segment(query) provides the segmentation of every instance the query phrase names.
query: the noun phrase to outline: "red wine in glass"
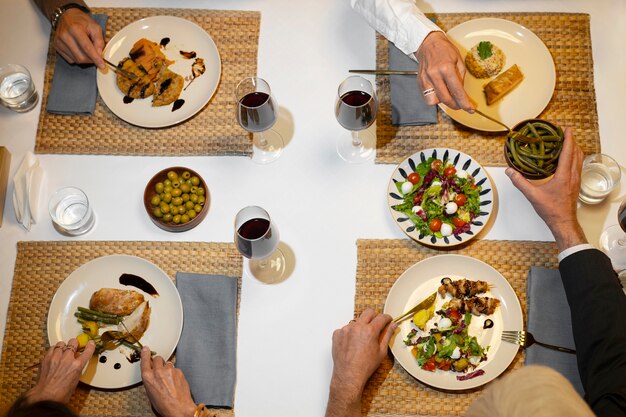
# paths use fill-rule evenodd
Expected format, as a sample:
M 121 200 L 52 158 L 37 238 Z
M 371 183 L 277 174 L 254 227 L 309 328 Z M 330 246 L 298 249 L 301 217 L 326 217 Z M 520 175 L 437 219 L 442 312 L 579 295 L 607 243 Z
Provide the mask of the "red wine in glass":
M 253 218 L 244 222 L 237 231 L 238 238 L 236 240 L 238 251 L 245 257 L 251 259 L 258 259 L 267 257 L 273 252 L 276 246 L 274 236 L 271 229 L 270 220 L 262 218 Z
M 270 95 L 264 92 L 255 92 L 247 93 L 239 102 L 238 109 L 238 119 L 241 127 L 250 132 L 262 132 L 272 127 L 276 121 L 276 114 L 273 100 Z
M 353 90 L 347 92 L 342 95 L 337 103 L 336 114 L 337 119 L 341 126 L 352 131 L 356 131 L 365 129 L 373 123 L 375 118 L 376 104 L 371 95 L 364 91 Z

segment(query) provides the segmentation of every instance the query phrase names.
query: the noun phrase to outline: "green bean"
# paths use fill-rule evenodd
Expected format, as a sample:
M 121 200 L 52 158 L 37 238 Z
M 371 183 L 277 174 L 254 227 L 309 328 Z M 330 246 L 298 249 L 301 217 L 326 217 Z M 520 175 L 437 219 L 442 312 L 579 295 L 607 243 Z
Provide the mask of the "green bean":
M 98 316 L 83 312 L 78 312 L 78 311 L 74 313 L 74 316 L 80 319 L 82 319 L 86 321 L 94 321 L 103 323 L 108 324 L 118 324 L 121 320 L 121 318 L 110 318 Z
M 539 174 L 547 176 L 552 174 L 556 168 L 556 163 L 561 153 L 563 138 L 563 133 L 560 127 L 553 127 L 548 123 L 540 121 L 531 121 L 526 123 L 516 131 L 521 135 L 524 135 L 526 138 L 519 137 L 519 135 L 509 134 L 506 141 L 507 155 L 509 156 L 510 162 L 522 172 L 529 174 Z M 526 139 L 531 137 L 533 140 Z
M 101 312 L 82 307 L 78 306 L 80 307 L 77 307 L 78 311 L 98 316 L 112 318 L 118 318 L 119 316 L 114 314 Z

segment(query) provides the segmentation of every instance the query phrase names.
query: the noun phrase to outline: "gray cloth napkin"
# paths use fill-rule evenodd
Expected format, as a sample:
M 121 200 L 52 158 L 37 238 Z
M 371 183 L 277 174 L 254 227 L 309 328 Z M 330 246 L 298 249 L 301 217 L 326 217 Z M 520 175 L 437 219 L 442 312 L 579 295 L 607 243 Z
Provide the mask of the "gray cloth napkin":
M 412 125 L 417 126 L 437 123 L 437 106 L 429 106 L 424 101 L 423 94 L 418 85 L 416 75 L 389 75 L 391 92 L 392 120 L 392 125 Z M 395 70 L 418 71 L 418 64 L 389 42 L 389 68 Z
M 531 267 L 528 277 L 527 286 L 528 312 L 528 330 L 538 340 L 550 344 L 575 349 L 571 323 L 570 310 L 559 271 L 540 267 Z M 550 350 L 536 344 L 526 349 L 526 356 L 525 363 L 529 365 L 534 364 L 543 365 L 553 368 L 569 380 L 580 395 L 584 397 L 584 390 L 581 382 L 576 359 L 576 355 Z
M 67 63 L 62 57 L 58 56 L 56 61 L 53 78 L 46 109 L 49 113 L 63 115 L 87 115 L 92 114 L 95 108 L 97 93 L 96 74 L 97 68 L 93 65 L 88 66 L 72 65 Z M 104 33 L 108 16 L 97 14 L 92 16 L 96 22 L 100 24 Z
M 183 305 L 184 321 L 182 333 L 176 352 L 176 366 L 182 370 L 189 383 L 194 400 L 198 403 L 204 403 L 208 406 L 233 408 L 236 373 L 236 331 L 237 279 L 220 275 L 195 274 L 178 272 L 176 276 L 176 283 Z

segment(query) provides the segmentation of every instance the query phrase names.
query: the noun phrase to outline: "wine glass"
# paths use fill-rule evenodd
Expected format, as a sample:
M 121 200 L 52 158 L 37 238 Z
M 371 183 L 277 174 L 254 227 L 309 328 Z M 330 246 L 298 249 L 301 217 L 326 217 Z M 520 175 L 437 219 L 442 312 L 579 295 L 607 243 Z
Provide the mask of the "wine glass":
M 626 198 L 621 204 L 618 210 L 617 216 L 618 218 L 618 225 L 612 225 L 605 230 L 600 237 L 600 245 L 602 249 L 611 260 L 614 269 L 619 273 L 623 283 L 626 278 Z
M 250 260 L 244 263 L 246 270 L 253 276 L 263 282 L 278 282 L 285 271 L 285 256 L 278 247 L 280 240 L 278 230 L 272 223 L 269 214 L 263 208 L 256 206 L 248 206 L 239 211 L 235 219 L 235 235 L 234 240 L 237 248 L 241 255 Z
M 284 144 L 281 136 L 278 132 L 269 129 L 275 124 L 277 117 L 278 105 L 273 97 L 268 83 L 263 79 L 256 77 L 247 77 L 239 82 L 236 88 L 235 94 L 237 102 L 237 120 L 242 128 L 253 134 L 253 152 L 252 159 L 254 163 L 265 164 L 275 161 L 281 154 Z
M 343 160 L 352 163 L 361 163 L 373 158 L 375 147 L 375 135 L 370 132 L 359 132 L 372 125 L 376 118 L 378 103 L 372 84 L 364 78 L 359 76 L 352 76 L 345 79 L 339 86 L 335 109 L 335 115 L 340 125 L 352 133 L 352 139 L 351 143 L 340 137 L 337 145 L 337 151 Z

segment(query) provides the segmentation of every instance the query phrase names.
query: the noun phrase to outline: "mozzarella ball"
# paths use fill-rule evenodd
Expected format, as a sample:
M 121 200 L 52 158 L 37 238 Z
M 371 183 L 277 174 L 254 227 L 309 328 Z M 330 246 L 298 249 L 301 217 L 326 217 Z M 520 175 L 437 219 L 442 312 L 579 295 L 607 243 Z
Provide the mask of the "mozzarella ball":
M 446 223 L 443 223 L 441 227 L 440 232 L 442 235 L 443 236 L 448 236 L 452 235 L 453 231 L 453 230 L 452 226 Z
M 438 180 L 434 180 L 430 185 L 430 187 L 435 186 L 441 186 L 441 182 Z
M 469 360 L 471 364 L 476 366 L 477 365 L 481 362 L 481 357 L 479 356 L 471 356 L 470 355 Z
M 458 209 L 458 205 L 455 202 L 451 201 L 446 204 L 445 209 L 446 214 L 451 215 L 455 213 Z
M 459 347 L 457 346 L 456 346 L 451 355 L 451 359 L 459 359 L 461 356 L 461 351 Z
M 438 325 L 439 329 L 446 329 L 451 327 L 452 325 L 452 321 L 448 318 L 445 317 L 440 320 L 439 319 Z
M 423 211 L 423 208 L 419 205 L 417 205 L 412 207 L 412 212 L 417 215 L 420 211 Z
M 469 177 L 469 174 L 464 170 L 459 170 L 456 172 L 456 176 L 459 178 L 461 178 L 465 179 Z
M 406 195 L 407 194 L 411 192 L 413 188 L 413 184 L 411 182 L 407 181 L 401 185 L 401 189 L 402 193 Z

